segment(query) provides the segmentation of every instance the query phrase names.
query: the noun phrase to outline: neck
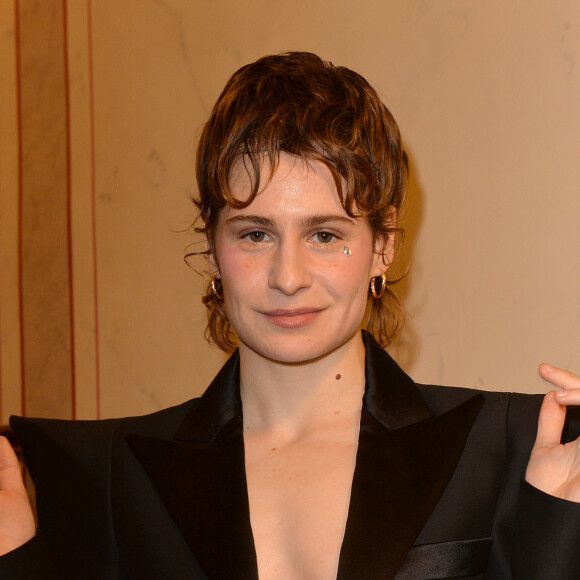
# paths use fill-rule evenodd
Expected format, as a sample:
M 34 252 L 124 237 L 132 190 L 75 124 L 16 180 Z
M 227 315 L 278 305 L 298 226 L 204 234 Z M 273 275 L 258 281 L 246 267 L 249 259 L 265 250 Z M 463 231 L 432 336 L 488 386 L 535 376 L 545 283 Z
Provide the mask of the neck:
M 365 383 L 364 363 L 365 359 L 365 348 L 359 331 L 353 337 L 334 351 L 318 359 L 302 363 L 282 363 L 266 359 L 244 345 L 240 344 L 240 363 L 241 397 L 244 410 L 244 421 L 245 429 L 256 431 L 276 430 L 284 431 L 290 438 L 337 415 L 347 417 L 360 413 Z

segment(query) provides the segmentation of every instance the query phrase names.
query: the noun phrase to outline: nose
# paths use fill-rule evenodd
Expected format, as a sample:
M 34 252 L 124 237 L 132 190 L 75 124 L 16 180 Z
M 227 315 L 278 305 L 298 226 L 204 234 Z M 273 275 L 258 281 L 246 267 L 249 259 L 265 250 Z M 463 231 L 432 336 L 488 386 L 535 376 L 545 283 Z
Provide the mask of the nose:
M 280 242 L 276 252 L 273 253 L 270 266 L 269 285 L 271 288 L 276 289 L 289 296 L 294 294 L 303 288 L 309 287 L 312 282 L 310 267 L 306 249 L 299 240 L 288 240 Z

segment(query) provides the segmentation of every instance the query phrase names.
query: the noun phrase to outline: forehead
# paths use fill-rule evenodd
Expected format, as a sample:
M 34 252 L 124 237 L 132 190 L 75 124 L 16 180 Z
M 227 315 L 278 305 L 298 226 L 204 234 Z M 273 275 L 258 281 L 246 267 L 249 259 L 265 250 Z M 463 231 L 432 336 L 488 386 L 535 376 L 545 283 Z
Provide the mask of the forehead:
M 325 164 L 316 160 L 306 159 L 281 152 L 273 172 L 269 161 L 265 158 L 259 166 L 260 180 L 257 197 L 245 208 L 239 210 L 226 206 L 225 211 L 232 212 L 248 210 L 284 208 L 286 210 L 305 211 L 309 209 L 322 208 L 346 215 L 340 199 L 332 173 Z M 229 184 L 232 195 L 239 201 L 246 201 L 250 196 L 255 177 L 253 169 L 247 160 L 240 159 L 235 165 L 232 171 Z

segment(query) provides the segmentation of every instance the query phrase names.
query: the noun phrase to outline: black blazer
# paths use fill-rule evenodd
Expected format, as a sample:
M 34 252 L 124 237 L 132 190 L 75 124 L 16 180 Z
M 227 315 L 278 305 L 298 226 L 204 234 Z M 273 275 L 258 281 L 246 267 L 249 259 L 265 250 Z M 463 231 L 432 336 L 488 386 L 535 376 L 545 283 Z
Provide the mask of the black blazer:
M 358 449 L 345 535 L 340 555 L 338 578 L 342 580 L 422 580 L 440 578 L 567 580 L 580 578 L 580 506 L 544 494 L 521 481 L 534 439 L 541 396 L 481 392 L 459 388 L 416 385 L 370 337 L 366 335 L 366 383 Z M 238 355 L 233 355 L 201 398 L 147 416 L 97 421 L 71 421 L 13 418 L 12 424 L 23 444 L 26 460 L 37 487 L 39 534 L 25 545 L 0 559 L 0 579 L 162 579 L 257 580 L 257 571 L 245 479 Z M 578 435 L 573 425 L 568 437 Z

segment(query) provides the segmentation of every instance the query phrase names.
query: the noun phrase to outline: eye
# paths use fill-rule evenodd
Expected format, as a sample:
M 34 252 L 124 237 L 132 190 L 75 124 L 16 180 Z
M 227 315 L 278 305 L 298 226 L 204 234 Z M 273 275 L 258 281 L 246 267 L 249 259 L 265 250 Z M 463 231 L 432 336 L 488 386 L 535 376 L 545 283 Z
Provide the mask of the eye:
M 254 243 L 258 243 L 266 241 L 267 237 L 267 235 L 264 231 L 255 230 L 244 235 L 243 237 Z
M 320 231 L 322 232 L 318 232 L 313 236 L 316 241 L 321 243 L 323 244 L 327 244 L 333 241 L 336 239 L 336 235 L 326 231 Z

